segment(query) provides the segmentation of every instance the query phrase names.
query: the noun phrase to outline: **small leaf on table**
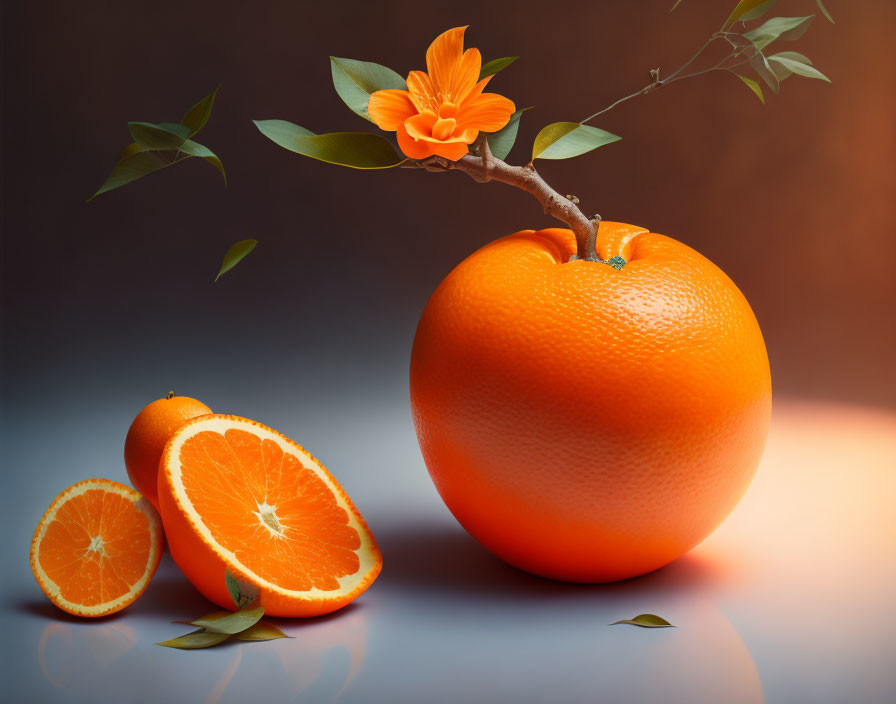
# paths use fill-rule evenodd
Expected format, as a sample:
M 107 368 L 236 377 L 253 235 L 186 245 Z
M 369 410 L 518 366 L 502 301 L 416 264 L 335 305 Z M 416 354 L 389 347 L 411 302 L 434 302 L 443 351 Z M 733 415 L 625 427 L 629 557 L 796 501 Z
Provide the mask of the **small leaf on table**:
M 512 56 L 510 57 L 505 57 L 492 60 L 482 66 L 478 80 L 481 80 L 487 77 L 495 74 L 506 68 L 516 61 L 520 56 Z
M 171 648 L 184 649 L 198 649 L 210 647 L 223 642 L 231 638 L 231 634 L 225 633 L 210 632 L 204 629 L 198 630 L 170 640 L 158 643 L 156 644 Z
M 494 133 L 486 135 L 489 147 L 493 155 L 500 159 L 506 159 L 514 144 L 517 136 L 520 119 L 523 113 L 533 108 L 527 107 L 514 112 L 509 119 L 508 123 L 501 129 Z
M 372 121 L 367 111 L 370 95 L 378 90 L 393 89 L 406 90 L 406 80 L 390 68 L 375 63 L 335 57 L 330 57 L 332 78 L 335 90 L 339 96 L 352 111 L 365 119 Z
M 260 620 L 264 613 L 263 606 L 252 609 L 239 610 L 235 612 L 217 612 L 191 622 L 192 625 L 203 628 L 210 632 L 230 634 L 239 633 L 253 626 Z
M 544 127 L 537 135 L 533 146 L 532 159 L 562 159 L 574 157 L 588 152 L 594 149 L 619 140 L 622 138 L 597 128 L 573 122 L 557 122 Z
M 245 641 L 263 641 L 289 637 L 278 628 L 271 624 L 264 621 L 259 621 L 258 623 L 239 633 L 235 636 L 238 640 Z
M 665 619 L 653 614 L 640 614 L 631 619 L 625 619 L 614 622 L 608 625 L 628 624 L 646 628 L 656 628 L 675 627 Z
M 225 569 L 225 585 L 230 596 L 234 604 L 239 608 L 241 605 L 241 596 L 239 584 L 236 579 L 226 567 Z M 232 246 L 225 255 L 224 264 L 228 262 L 228 256 L 234 248 L 246 241 L 241 241 Z M 222 265 L 222 271 L 219 272 L 218 277 L 224 272 Z M 251 252 L 251 247 L 246 253 Z M 232 266 L 227 268 L 232 268 Z
M 238 242 L 231 246 L 225 254 L 220 268 L 215 278 L 215 282 L 225 273 L 229 271 L 234 267 L 254 249 L 258 242 L 256 239 L 246 239 Z M 246 598 L 241 594 L 238 586 L 232 591 L 230 580 L 237 584 L 228 571 L 227 574 L 228 580 L 227 587 L 231 597 L 239 609 L 242 606 L 246 603 Z

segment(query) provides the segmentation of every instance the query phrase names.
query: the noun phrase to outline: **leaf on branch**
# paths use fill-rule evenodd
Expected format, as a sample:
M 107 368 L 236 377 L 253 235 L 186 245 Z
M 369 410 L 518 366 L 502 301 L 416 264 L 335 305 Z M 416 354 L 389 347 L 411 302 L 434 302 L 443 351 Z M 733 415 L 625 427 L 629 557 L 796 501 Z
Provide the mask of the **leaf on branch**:
M 481 71 L 478 80 L 481 80 L 489 76 L 493 75 L 506 68 L 516 61 L 520 56 L 512 56 L 491 60 L 481 67 Z
M 762 16 L 768 12 L 775 4 L 777 0 L 764 0 L 763 2 L 751 10 L 746 12 L 738 18 L 738 21 L 745 22 L 760 18 Z
M 773 70 L 778 74 L 777 68 L 780 67 L 788 73 L 786 75 L 795 74 L 810 78 L 822 80 L 831 83 L 830 79 L 812 66 L 808 60 L 795 52 L 783 52 L 768 57 L 768 60 L 772 65 Z M 789 56 L 785 56 L 785 54 L 791 54 L 802 57 L 798 59 Z M 782 80 L 782 76 L 778 75 L 779 80 Z
M 212 632 L 201 629 L 173 639 L 157 643 L 157 645 L 179 649 L 198 649 L 210 647 L 221 643 L 232 637 L 231 634 Z
M 89 202 L 99 195 L 124 185 L 155 171 L 171 165 L 174 161 L 169 160 L 156 152 L 148 151 L 137 143 L 133 143 L 124 149 L 112 171 L 101 186 L 86 202 Z
M 808 29 L 814 15 L 800 17 L 776 17 L 769 20 L 759 27 L 741 35 L 752 42 L 756 48 L 760 51 L 777 39 L 792 41 L 800 38 Z
M 533 146 L 532 159 L 564 159 L 574 157 L 610 143 L 620 140 L 620 137 L 600 129 L 574 122 L 557 122 L 544 127 L 537 135 Z
M 744 82 L 759 99 L 764 105 L 765 101 L 761 87 L 758 82 L 745 76 L 735 72 L 731 72 Z
M 295 124 L 280 120 L 258 120 L 253 122 L 262 133 L 283 148 L 328 163 L 362 170 L 392 168 L 402 163 L 404 159 L 398 155 L 389 141 L 376 134 L 344 132 L 317 135 Z
M 833 18 L 821 0 L 816 0 L 818 8 L 829 22 L 833 24 L 835 23 Z
M 87 201 L 93 200 L 96 196 L 124 185 L 155 171 L 193 156 L 201 158 L 214 166 L 222 175 L 226 184 L 226 175 L 222 162 L 211 150 L 189 139 L 205 125 L 209 117 L 217 90 L 200 101 L 188 111 L 181 123 L 154 123 L 135 121 L 127 123 L 134 142 L 124 149 L 112 171 L 103 184 Z M 158 152 L 171 152 L 165 156 Z
M 761 52 L 750 58 L 749 63 L 770 89 L 777 94 L 779 91 L 779 81 L 776 75 L 772 70 L 766 58 Z
M 516 110 L 511 116 L 507 124 L 500 130 L 487 136 L 488 145 L 493 155 L 502 160 L 508 156 L 515 142 L 518 131 L 520 118 L 525 111 L 532 109 L 531 107 Z
M 161 126 L 145 122 L 129 122 L 128 125 L 130 133 L 136 143 L 146 150 L 177 150 L 184 142 L 185 138 L 172 131 Z
M 397 89 L 406 90 L 406 80 L 393 70 L 375 63 L 335 57 L 330 57 L 332 78 L 335 90 L 339 96 L 351 110 L 363 118 L 372 122 L 367 110 L 370 96 L 373 92 L 386 89 Z
M 220 268 L 214 280 L 215 282 L 225 273 L 231 270 L 255 248 L 258 242 L 256 239 L 246 239 L 237 242 L 229 248 L 225 254 Z M 240 607 L 241 597 L 238 586 L 236 588 L 236 592 L 231 591 L 230 585 L 228 582 L 228 590 L 235 604 Z M 233 580 L 235 584 L 237 580 Z
M 653 614 L 641 614 L 631 619 L 625 619 L 614 622 L 608 625 L 628 624 L 646 628 L 658 628 L 675 627 L 665 619 Z
M 744 16 L 752 12 L 763 5 L 767 4 L 768 0 L 740 0 L 722 26 L 720 31 L 726 31 L 734 24 L 738 21 L 741 21 Z
M 216 95 L 220 88 L 220 84 L 213 92 L 198 102 L 190 108 L 179 123 L 190 130 L 185 137 L 191 137 L 198 133 L 206 124 L 210 116 Z
M 290 638 L 277 627 L 264 621 L 259 622 L 236 635 L 237 639 L 243 641 L 264 641 L 282 638 Z

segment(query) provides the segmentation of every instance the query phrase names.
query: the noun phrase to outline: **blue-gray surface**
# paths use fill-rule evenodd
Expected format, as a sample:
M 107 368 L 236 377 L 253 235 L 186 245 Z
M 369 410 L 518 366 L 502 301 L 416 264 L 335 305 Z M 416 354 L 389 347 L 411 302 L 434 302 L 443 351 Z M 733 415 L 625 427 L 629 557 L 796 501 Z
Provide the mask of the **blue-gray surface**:
M 166 557 L 144 597 L 115 617 L 88 622 L 64 616 L 46 601 L 28 570 L 28 546 L 33 529 L 46 505 L 64 487 L 90 475 L 127 481 L 121 457 L 123 437 L 135 408 L 133 394 L 84 394 L 73 413 L 73 399 L 50 398 L 42 408 L 25 405 L 16 415 L 6 406 L 4 423 L 3 662 L 6 701 L 15 702 L 324 702 L 740 702 L 896 702 L 896 676 L 891 665 L 895 623 L 890 601 L 894 579 L 894 522 L 889 513 L 896 459 L 894 414 L 846 407 L 779 403 L 767 455 L 746 499 L 723 527 L 699 548 L 669 567 L 642 578 L 604 586 L 575 586 L 539 579 L 506 566 L 484 551 L 456 524 L 439 499 L 424 468 L 413 434 L 400 363 L 378 390 L 353 393 L 360 380 L 325 373 L 293 406 L 294 393 L 223 391 L 211 385 L 189 390 L 220 410 L 254 417 L 290 434 L 320 457 L 342 482 L 368 520 L 384 552 L 384 571 L 371 589 L 347 609 L 322 619 L 277 622 L 293 639 L 261 643 L 235 643 L 204 651 L 175 651 L 153 644 L 184 631 L 171 620 L 197 616 L 211 609 Z M 659 613 L 676 625 L 675 629 L 649 630 L 605 624 L 643 612 Z

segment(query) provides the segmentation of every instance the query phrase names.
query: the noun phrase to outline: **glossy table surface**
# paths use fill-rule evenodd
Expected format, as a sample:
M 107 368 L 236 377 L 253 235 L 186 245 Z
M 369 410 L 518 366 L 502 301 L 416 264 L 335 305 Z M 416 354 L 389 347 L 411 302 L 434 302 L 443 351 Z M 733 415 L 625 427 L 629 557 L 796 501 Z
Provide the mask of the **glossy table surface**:
M 117 441 L 30 444 L 33 417 L 7 424 L 5 456 L 11 490 L 5 497 L 3 660 L 6 701 L 53 702 L 372 702 L 895 702 L 896 608 L 896 414 L 878 409 L 784 400 L 777 401 L 767 451 L 747 496 L 720 529 L 692 552 L 666 568 L 634 580 L 604 586 L 576 586 L 539 579 L 502 564 L 466 535 L 440 502 L 422 464 L 405 403 L 398 397 L 390 407 L 358 406 L 340 420 L 353 429 L 350 443 L 333 431 L 333 414 L 325 410 L 282 423 L 280 429 L 313 449 L 343 483 L 371 525 L 384 552 L 384 570 L 374 586 L 352 606 L 323 619 L 277 622 L 293 639 L 261 643 L 234 643 L 203 651 L 176 651 L 153 644 L 186 631 L 171 620 L 196 617 L 212 609 L 166 556 L 146 595 L 117 616 L 89 622 L 67 617 L 46 601 L 27 568 L 31 530 L 57 491 L 88 475 L 124 480 Z M 659 613 L 678 627 L 652 630 L 605 624 L 643 612 Z M 78 436 L 102 431 L 104 418 L 84 416 Z

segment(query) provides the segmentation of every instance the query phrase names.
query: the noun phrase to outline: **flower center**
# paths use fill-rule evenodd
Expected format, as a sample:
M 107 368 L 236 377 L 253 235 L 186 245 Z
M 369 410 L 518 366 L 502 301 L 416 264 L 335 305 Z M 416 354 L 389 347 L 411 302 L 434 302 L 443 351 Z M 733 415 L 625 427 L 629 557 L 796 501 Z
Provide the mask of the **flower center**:
M 456 126 L 456 120 L 453 118 L 440 118 L 434 123 L 432 130 L 432 137 L 438 140 L 445 140 L 451 136 Z
M 438 111 L 439 117 L 444 118 L 455 118 L 457 113 L 457 106 L 452 102 L 445 101 L 441 103 Z

